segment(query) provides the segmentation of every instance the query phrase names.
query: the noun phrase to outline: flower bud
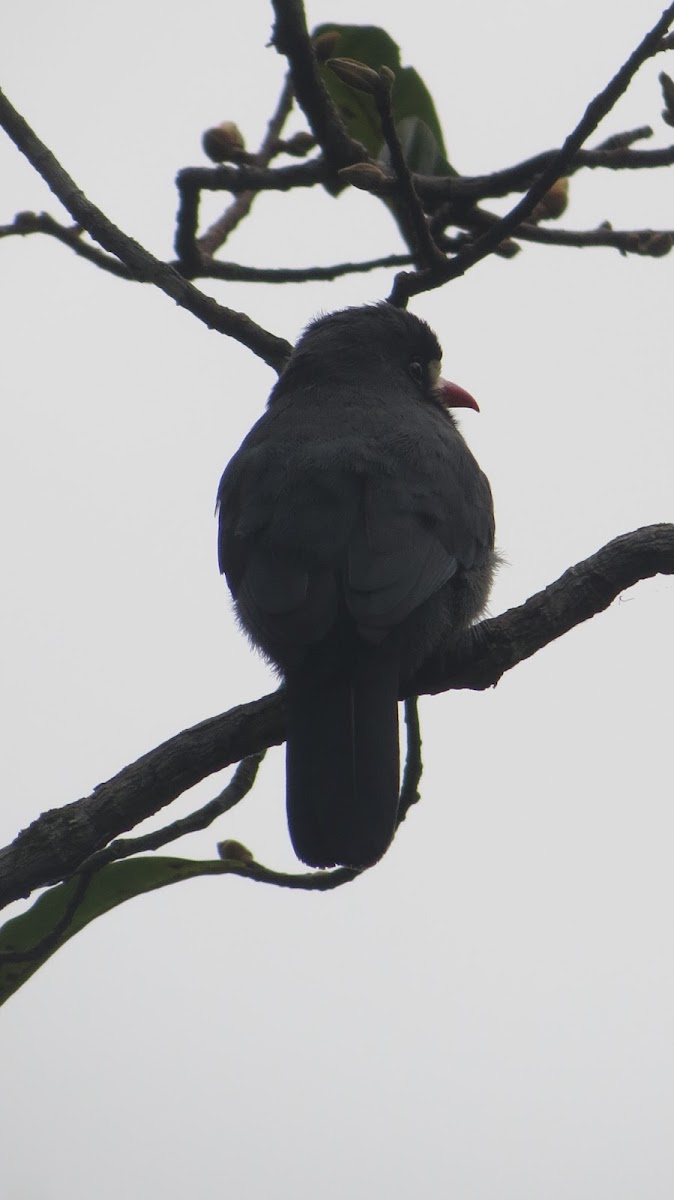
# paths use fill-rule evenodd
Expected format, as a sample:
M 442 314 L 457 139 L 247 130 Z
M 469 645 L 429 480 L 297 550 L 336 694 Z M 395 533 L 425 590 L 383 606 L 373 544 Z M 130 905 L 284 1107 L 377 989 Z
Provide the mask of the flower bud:
M 382 84 L 378 73 L 364 63 L 348 58 L 329 58 L 325 65 L 344 83 L 355 90 L 374 96 L 380 93 Z
M 313 39 L 313 48 L 318 62 L 323 63 L 333 55 L 338 45 L 341 36 L 339 31 L 335 30 L 327 30 Z
M 674 240 L 671 233 L 664 231 L 649 232 L 638 239 L 637 252 L 646 255 L 653 257 L 662 257 L 667 255 L 671 251 Z
M 300 131 L 291 136 L 290 138 L 279 142 L 279 149 L 285 153 L 295 157 L 305 157 L 316 145 L 316 141 L 313 135 L 305 131 Z
M 365 162 L 359 162 L 341 169 L 338 173 L 341 179 L 355 187 L 376 194 L 383 194 L 389 190 L 391 180 L 377 165 Z
M 227 839 L 217 844 L 218 856 L 224 861 L 234 861 L 242 863 L 254 862 L 254 857 L 251 851 L 241 843 L 233 839 Z
M 224 121 L 217 126 L 206 130 L 202 137 L 202 147 L 208 158 L 217 163 L 239 158 L 241 153 L 245 151 L 245 141 L 237 125 L 230 121 Z
M 532 224 L 542 220 L 551 220 L 558 219 L 564 212 L 568 206 L 569 182 L 567 177 L 562 177 L 557 180 L 536 205 L 528 219 Z

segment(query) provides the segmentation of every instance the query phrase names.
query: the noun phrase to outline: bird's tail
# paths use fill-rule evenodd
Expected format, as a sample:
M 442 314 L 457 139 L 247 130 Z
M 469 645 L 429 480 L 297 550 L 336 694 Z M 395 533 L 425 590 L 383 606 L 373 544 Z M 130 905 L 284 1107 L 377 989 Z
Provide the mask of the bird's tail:
M 399 793 L 398 695 L 399 663 L 396 647 L 356 643 L 336 652 L 335 646 L 314 648 L 301 665 L 286 674 L 288 709 L 287 770 L 287 809 L 291 841 L 300 859 L 314 867 L 344 865 L 361 868 L 376 862 L 388 848 L 396 828 Z

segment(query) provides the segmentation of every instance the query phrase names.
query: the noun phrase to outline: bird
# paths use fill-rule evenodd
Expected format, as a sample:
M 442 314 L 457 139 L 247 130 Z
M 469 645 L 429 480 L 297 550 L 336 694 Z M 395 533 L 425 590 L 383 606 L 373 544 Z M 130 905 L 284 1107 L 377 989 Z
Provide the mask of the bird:
M 384 302 L 344 309 L 315 319 L 299 338 L 271 392 L 265 412 L 245 438 L 223 474 L 217 496 L 219 566 L 228 581 L 239 623 L 250 639 L 284 679 L 287 703 L 286 804 L 290 837 L 297 857 L 311 867 L 369 868 L 381 858 L 392 841 L 398 822 L 399 786 L 398 700 L 402 684 L 434 653 L 464 631 L 485 609 L 496 564 L 493 503 L 489 484 L 460 433 L 451 409 L 479 407 L 469 393 L 440 376 L 442 352 L 437 337 L 421 318 Z

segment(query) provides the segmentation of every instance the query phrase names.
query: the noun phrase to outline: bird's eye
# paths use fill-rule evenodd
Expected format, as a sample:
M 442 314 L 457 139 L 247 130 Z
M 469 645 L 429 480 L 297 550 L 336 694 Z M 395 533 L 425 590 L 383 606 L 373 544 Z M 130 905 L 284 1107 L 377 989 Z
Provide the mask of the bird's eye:
M 423 382 L 425 373 L 423 363 L 418 359 L 411 359 L 408 369 L 411 376 L 416 382 L 421 383 Z

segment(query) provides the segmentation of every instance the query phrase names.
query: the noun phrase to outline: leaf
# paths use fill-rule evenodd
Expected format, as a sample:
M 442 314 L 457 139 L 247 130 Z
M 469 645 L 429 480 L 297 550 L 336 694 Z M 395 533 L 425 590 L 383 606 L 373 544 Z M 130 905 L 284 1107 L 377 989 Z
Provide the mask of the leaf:
M 428 175 L 445 175 L 454 173 L 449 166 L 441 153 L 437 142 L 429 128 L 421 118 L 414 116 L 406 116 L 396 123 L 396 129 L 407 165 L 413 173 Z M 377 160 L 382 166 L 390 166 L 390 155 L 388 146 L 383 145 Z
M 312 34 L 314 41 L 321 39 L 327 49 L 327 57 L 342 57 L 357 60 L 378 71 L 381 66 L 387 66 L 396 76 L 392 99 L 394 121 L 405 150 L 405 143 L 400 127 L 404 121 L 411 146 L 419 136 L 425 143 L 423 161 L 433 164 L 433 171 L 424 172 L 438 175 L 457 174 L 447 160 L 443 136 L 432 97 L 415 68 L 401 66 L 400 49 L 384 29 L 373 26 L 341 25 L 329 23 L 317 27 Z M 322 78 L 351 136 L 362 143 L 373 158 L 379 159 L 384 148 L 379 119 L 373 99 L 364 93 L 354 91 L 340 80 L 325 66 L 321 65 Z M 411 170 L 423 170 L 415 165 L 418 160 L 411 156 L 410 160 L 406 159 Z M 410 138 L 410 129 L 418 131 Z
M 195 861 L 175 857 L 145 856 L 110 864 L 102 868 L 87 881 L 81 874 L 44 892 L 26 912 L 9 920 L 0 930 L 0 1005 L 25 983 L 51 955 L 75 934 L 96 918 L 135 896 L 187 879 L 205 875 L 227 873 L 228 864 L 216 860 Z M 4 957 L 8 953 L 24 953 L 34 951 L 36 956 L 12 961 Z

